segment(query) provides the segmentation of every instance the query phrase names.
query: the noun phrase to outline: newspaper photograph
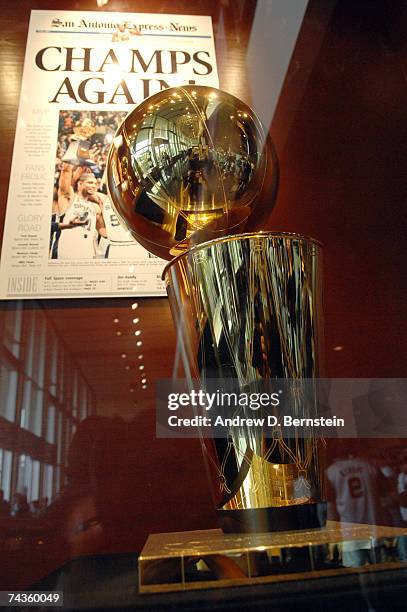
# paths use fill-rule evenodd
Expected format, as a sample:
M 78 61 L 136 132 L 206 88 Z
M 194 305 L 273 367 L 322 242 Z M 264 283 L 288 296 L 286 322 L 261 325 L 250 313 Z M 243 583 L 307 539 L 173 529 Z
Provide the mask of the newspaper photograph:
M 128 113 L 146 98 L 166 88 L 186 84 L 196 84 L 219 87 L 211 18 L 202 16 L 97 12 L 35 10 L 31 13 L 14 147 L 0 266 L 0 299 L 137 296 L 165 296 L 165 290 L 161 275 L 166 262 L 146 251 L 120 222 L 108 196 L 104 178 L 108 152 L 117 130 Z M 153 173 L 154 160 L 145 161 Z

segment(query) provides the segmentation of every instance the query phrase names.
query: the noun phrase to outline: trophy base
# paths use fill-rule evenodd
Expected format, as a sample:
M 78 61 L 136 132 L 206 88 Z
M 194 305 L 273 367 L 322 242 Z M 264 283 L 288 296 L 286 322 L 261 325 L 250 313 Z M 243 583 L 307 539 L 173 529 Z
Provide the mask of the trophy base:
M 216 511 L 219 523 L 224 533 L 260 533 L 282 531 L 300 530 L 324 527 L 326 524 L 327 510 L 327 506 L 326 502 L 311 503 L 289 506 L 271 507 L 251 509 L 221 510 Z
M 150 535 L 139 558 L 139 592 L 144 593 L 153 593 L 202 589 L 272 583 L 277 584 L 307 580 L 319 582 L 322 578 L 344 575 L 351 573 L 371 572 L 400 567 L 400 562 L 381 562 L 375 551 L 389 539 L 407 537 L 407 528 L 334 522 L 328 520 L 323 528 L 246 534 L 225 534 L 219 529 Z M 340 551 L 356 551 L 363 548 L 368 565 L 362 566 L 355 564 L 344 566 L 340 557 L 334 560 L 334 548 Z

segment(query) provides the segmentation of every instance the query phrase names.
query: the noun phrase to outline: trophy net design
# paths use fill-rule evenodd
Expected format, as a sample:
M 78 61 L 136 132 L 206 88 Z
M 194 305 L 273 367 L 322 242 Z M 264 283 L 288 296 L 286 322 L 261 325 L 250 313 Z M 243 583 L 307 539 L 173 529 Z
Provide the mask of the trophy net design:
M 115 137 L 108 159 L 108 189 L 118 215 L 137 240 L 151 252 L 170 261 L 164 272 L 171 309 L 180 340 L 186 377 L 192 386 L 209 389 L 212 381 L 232 382 L 236 390 L 252 393 L 260 390 L 263 383 L 281 379 L 312 379 L 318 377 L 322 339 L 321 274 L 321 247 L 316 241 L 294 234 L 257 231 L 274 206 L 278 180 L 278 163 L 271 140 L 250 108 L 229 94 L 201 85 L 166 90 L 149 98 L 128 115 Z M 225 438 L 201 439 L 217 509 L 223 531 L 260 531 L 316 527 L 324 524 L 323 482 L 323 441 L 316 436 L 284 438 L 278 426 L 268 433 L 244 426 L 225 431 Z M 316 403 L 307 401 L 299 394 L 293 395 L 292 414 L 297 417 L 315 417 Z M 243 410 L 238 406 L 231 406 L 231 417 Z

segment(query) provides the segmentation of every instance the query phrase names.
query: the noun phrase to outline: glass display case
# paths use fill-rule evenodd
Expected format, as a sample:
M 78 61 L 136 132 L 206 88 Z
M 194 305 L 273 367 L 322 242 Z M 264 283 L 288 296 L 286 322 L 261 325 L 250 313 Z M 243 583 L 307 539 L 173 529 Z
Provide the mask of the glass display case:
M 328 525 L 318 529 L 249 534 L 222 534 L 213 506 L 199 439 L 156 438 L 156 382 L 186 376 L 181 332 L 175 330 L 161 276 L 165 263 L 132 243 L 126 229 L 117 225 L 104 182 L 108 151 L 118 133 L 117 128 L 136 100 L 130 78 L 138 79 L 140 101 L 157 90 L 191 81 L 222 89 L 253 109 L 274 143 L 279 163 L 279 192 L 265 195 L 264 230 L 311 236 L 324 245 L 324 349 L 320 369 L 331 379 L 404 379 L 407 360 L 405 244 L 406 48 L 407 9 L 401 0 L 350 2 L 346 0 L 215 0 L 131 2 L 127 0 L 45 1 L 21 0 L 17 6 L 2 6 L 0 122 L 2 127 L 0 224 L 3 240 L 0 291 L 0 592 L 63 592 L 65 609 L 228 610 L 232 609 L 325 610 L 404 610 L 407 557 L 407 444 L 389 408 L 389 397 L 377 391 L 373 416 L 362 400 L 353 405 L 351 437 L 325 439 L 323 479 L 328 509 Z M 146 135 L 153 119 L 148 112 L 134 142 L 142 182 L 154 185 L 160 168 L 168 181 L 176 174 L 186 190 L 194 172 L 204 181 L 205 144 L 195 144 L 187 106 L 183 120 L 192 140 L 183 140 L 170 118 L 157 120 L 153 144 Z M 69 261 L 54 257 L 55 236 L 80 231 L 82 242 L 94 240 L 94 253 L 86 262 L 74 245 Z M 87 189 L 88 217 L 63 217 L 61 201 Z M 99 85 L 80 102 L 75 79 Z M 363 422 L 376 418 L 377 437 L 363 437 Z M 31 11 L 49 24 L 41 30 L 32 18 L 27 59 L 25 55 Z M 161 206 L 160 194 L 152 189 L 140 206 Z M 123 83 L 114 104 L 110 106 L 107 91 L 111 83 Z M 225 173 L 233 164 L 230 143 L 224 143 Z M 100 39 L 104 55 L 95 60 L 92 39 Z M 35 63 L 39 80 L 22 76 Z M 108 259 L 109 249 L 123 248 L 117 260 Z M 188 177 L 183 176 L 185 147 L 188 151 Z M 118 68 L 127 56 L 131 60 L 123 74 Z M 46 106 L 36 103 L 42 93 L 49 98 Z M 404 406 L 403 394 L 390 400 Z

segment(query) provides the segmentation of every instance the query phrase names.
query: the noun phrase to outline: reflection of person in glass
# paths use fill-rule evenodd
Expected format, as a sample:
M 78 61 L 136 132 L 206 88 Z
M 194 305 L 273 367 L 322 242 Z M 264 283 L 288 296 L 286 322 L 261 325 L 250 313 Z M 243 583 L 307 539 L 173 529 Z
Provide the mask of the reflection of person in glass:
M 22 493 L 16 493 L 14 496 L 12 506 L 12 510 L 11 512 L 12 516 L 20 518 L 26 518 L 30 516 L 30 508 L 27 499 L 26 495 Z
M 386 479 L 376 468 L 372 463 L 358 456 L 356 441 L 348 440 L 343 442 L 342 449 L 340 455 L 327 470 L 328 500 L 328 518 L 338 519 L 345 523 L 363 523 L 371 525 L 379 525 L 385 523 L 385 518 L 381 500 L 386 495 L 387 487 Z M 343 565 L 347 567 L 359 567 L 374 562 L 374 553 L 371 539 L 346 542 L 342 544 Z
M 10 513 L 10 504 L 4 498 L 4 492 L 1 488 L 0 491 L 0 516 L 8 516 Z

